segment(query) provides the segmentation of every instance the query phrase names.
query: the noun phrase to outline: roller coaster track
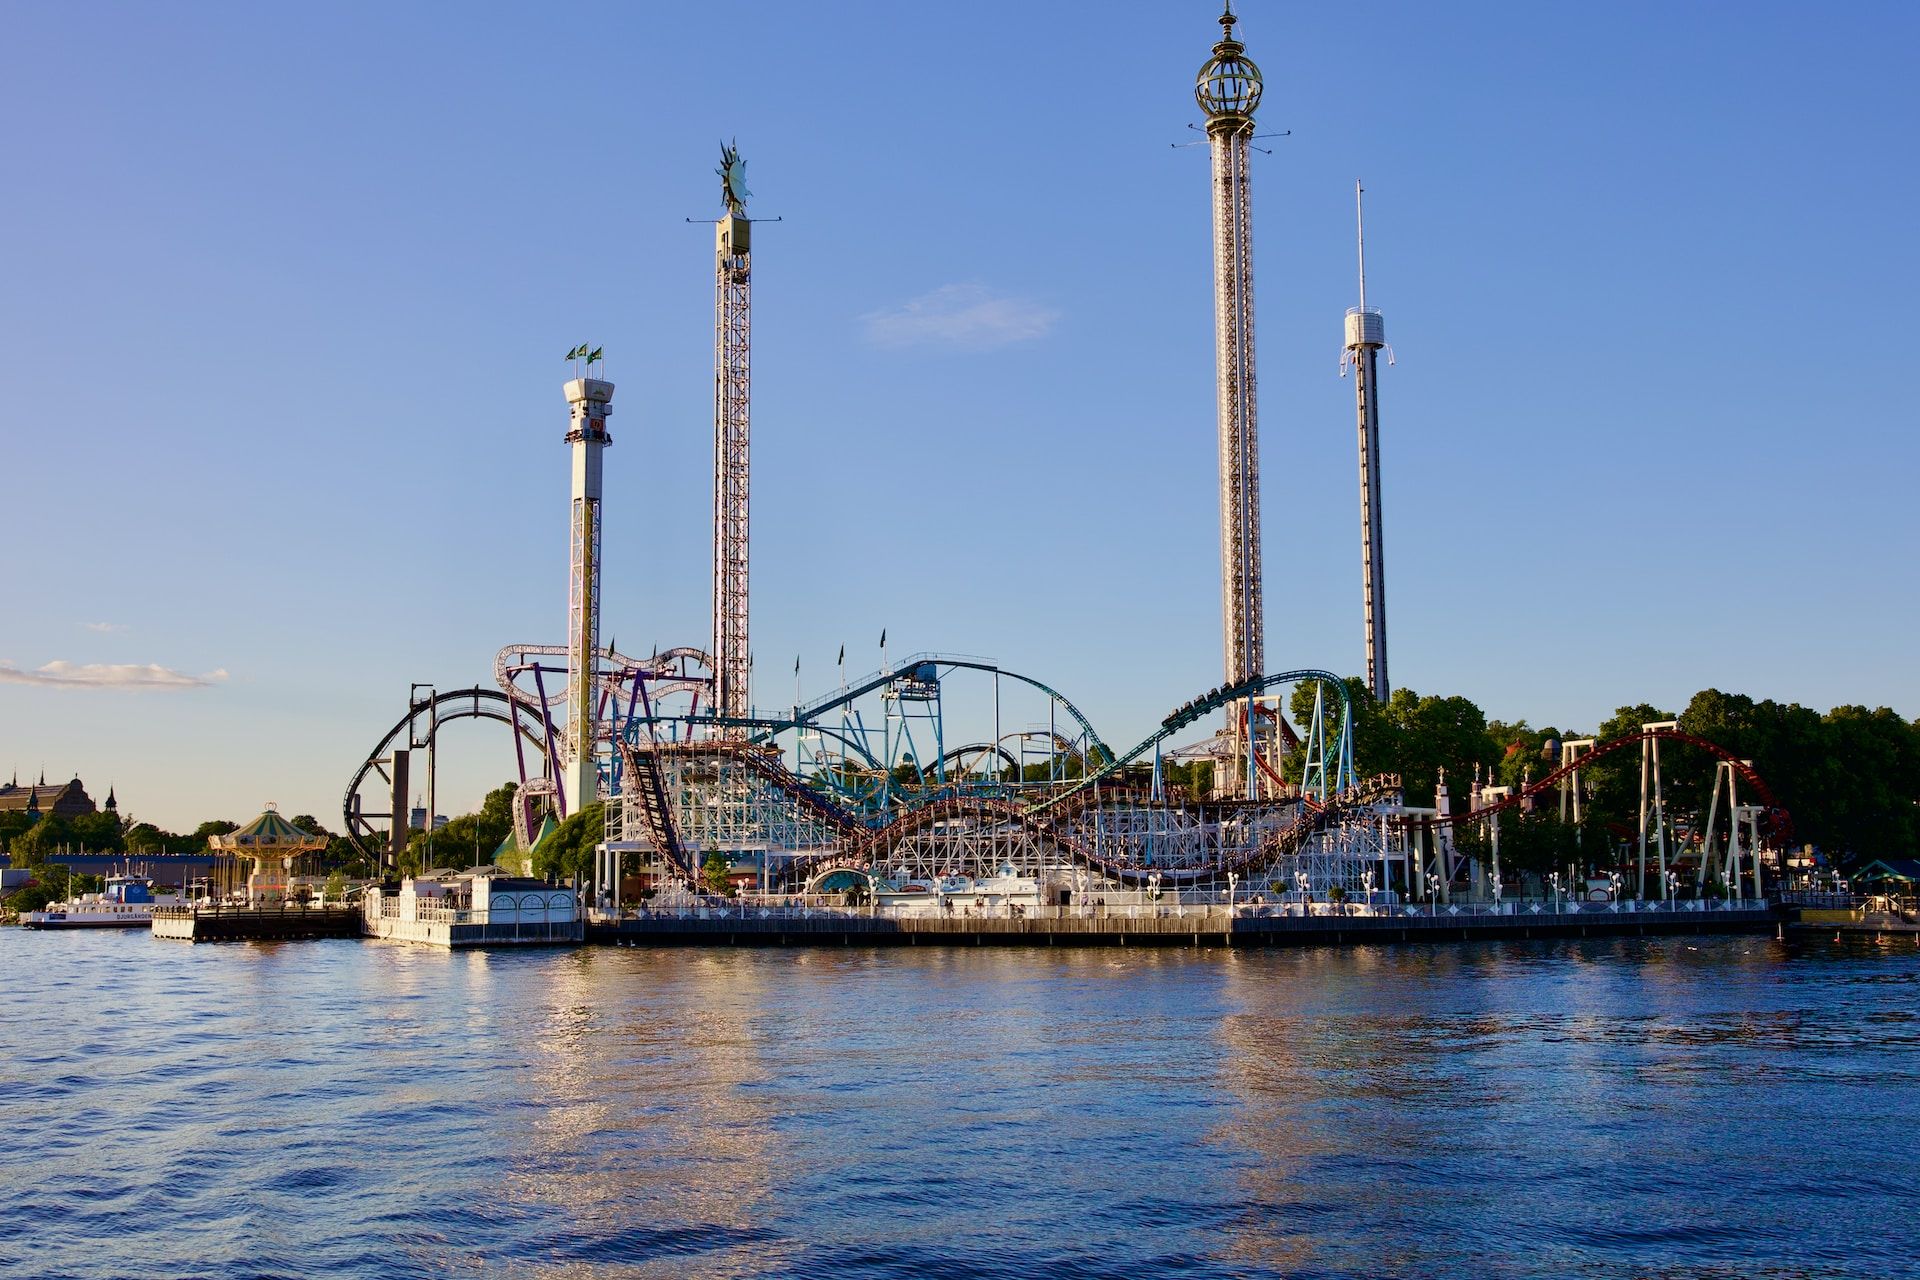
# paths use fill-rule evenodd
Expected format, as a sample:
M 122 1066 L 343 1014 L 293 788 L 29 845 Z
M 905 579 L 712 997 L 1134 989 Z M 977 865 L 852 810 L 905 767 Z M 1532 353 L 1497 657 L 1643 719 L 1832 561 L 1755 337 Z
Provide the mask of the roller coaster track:
M 690 878 L 698 874 L 680 842 L 659 766 L 659 756 L 656 748 L 634 749 L 622 744 L 627 786 L 636 792 L 640 800 L 640 816 L 653 851 Z
M 365 858 L 378 858 L 381 847 L 372 840 L 373 831 L 365 817 L 384 816 L 395 822 L 404 822 L 404 815 L 366 814 L 356 808 L 355 801 L 369 774 L 381 769 L 383 760 L 422 717 L 427 717 L 437 735 L 439 726 L 458 719 L 484 719 L 509 725 L 525 742 L 544 754 L 547 746 L 544 721 L 536 707 L 510 697 L 507 693 L 478 687 L 437 693 L 430 702 L 414 707 L 396 723 L 365 758 L 348 783 L 343 798 L 344 832 Z
M 642 744 L 621 743 L 620 748 L 628 777 L 638 780 L 642 821 L 652 846 L 688 875 L 698 874 L 678 834 L 660 765 L 667 758 L 724 760 L 745 765 L 763 781 L 799 804 L 810 816 L 842 833 L 865 829 L 858 819 L 828 799 L 786 768 L 774 747 L 737 740 L 716 739 Z
M 1792 837 L 1791 815 L 1776 800 L 1770 788 L 1751 765 L 1735 756 L 1731 751 L 1704 738 L 1677 729 L 1659 728 L 1637 731 L 1602 743 L 1571 763 L 1560 766 L 1537 781 L 1496 802 L 1458 814 L 1396 818 L 1396 823 L 1407 825 L 1430 824 L 1434 826 L 1457 825 L 1480 820 L 1517 807 L 1557 787 L 1561 781 L 1609 754 L 1652 740 L 1672 741 L 1696 747 L 1731 765 L 1740 780 L 1758 796 L 1766 811 L 1766 824 L 1772 843 L 1783 844 Z
M 1350 700 L 1345 682 L 1330 672 L 1314 669 L 1300 669 L 1260 677 L 1234 685 L 1218 687 L 1184 704 L 1164 719 L 1159 729 L 1121 755 L 1110 758 L 1107 764 L 1071 786 L 1035 802 L 1031 808 L 1036 812 L 1048 810 L 1100 785 L 1124 767 L 1183 730 L 1234 703 L 1253 697 L 1274 687 L 1315 679 L 1332 686 L 1339 695 L 1343 724 L 1349 732 L 1352 723 Z
M 977 671 L 1028 685 L 1054 700 L 1085 734 L 1088 754 L 1111 758 L 1112 753 L 1087 719 L 1065 696 L 1046 684 L 983 659 L 933 653 L 919 653 L 869 674 L 798 707 L 791 718 L 762 726 L 752 740 L 765 742 L 784 729 L 811 725 L 828 713 L 848 705 L 865 695 L 914 674 L 919 669 L 929 666 Z

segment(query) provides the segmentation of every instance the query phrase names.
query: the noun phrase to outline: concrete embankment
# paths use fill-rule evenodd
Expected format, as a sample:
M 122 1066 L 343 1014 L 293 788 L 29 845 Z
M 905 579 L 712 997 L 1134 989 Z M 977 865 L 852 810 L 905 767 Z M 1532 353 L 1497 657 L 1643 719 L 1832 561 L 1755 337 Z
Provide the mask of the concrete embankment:
M 588 924 L 585 941 L 594 944 L 652 946 L 1130 946 L 1254 947 L 1471 941 L 1475 940 L 1777 932 L 1785 918 L 1769 905 L 1706 911 L 1575 912 L 1504 915 L 1402 915 L 1230 916 L 1222 910 L 1160 916 L 912 917 L 884 918 L 818 913 L 806 916 L 752 910 L 661 912 Z

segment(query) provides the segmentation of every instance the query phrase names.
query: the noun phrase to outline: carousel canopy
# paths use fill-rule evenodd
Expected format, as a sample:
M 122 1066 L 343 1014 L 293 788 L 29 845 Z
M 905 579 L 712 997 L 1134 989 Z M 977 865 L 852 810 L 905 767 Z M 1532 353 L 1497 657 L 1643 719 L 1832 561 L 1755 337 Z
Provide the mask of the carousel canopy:
M 233 832 L 209 837 L 209 847 L 223 852 L 242 853 L 294 853 L 318 850 L 327 847 L 328 839 L 305 831 L 285 819 L 270 806 L 255 820 Z

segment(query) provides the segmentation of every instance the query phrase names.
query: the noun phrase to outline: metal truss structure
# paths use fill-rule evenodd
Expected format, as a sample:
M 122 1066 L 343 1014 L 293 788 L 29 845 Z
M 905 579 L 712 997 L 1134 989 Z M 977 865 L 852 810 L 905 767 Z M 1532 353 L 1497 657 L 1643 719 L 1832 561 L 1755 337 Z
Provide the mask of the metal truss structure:
M 1216 376 L 1219 457 L 1223 659 L 1226 683 L 1238 684 L 1264 673 L 1264 620 L 1252 258 L 1250 163 L 1253 116 L 1263 90 L 1259 71 L 1234 35 L 1235 18 L 1230 10 L 1221 17 L 1222 37 L 1196 81 L 1196 97 L 1206 116 L 1212 168 L 1212 230 L 1215 283 Z M 1259 793 L 1260 720 L 1246 707 L 1228 717 L 1229 732 L 1238 740 L 1237 793 L 1252 798 Z
M 715 301 L 713 655 L 716 681 L 715 704 L 723 715 L 743 718 L 749 707 L 750 668 L 749 625 L 751 224 L 744 214 L 733 209 L 730 198 L 729 213 L 716 224 Z

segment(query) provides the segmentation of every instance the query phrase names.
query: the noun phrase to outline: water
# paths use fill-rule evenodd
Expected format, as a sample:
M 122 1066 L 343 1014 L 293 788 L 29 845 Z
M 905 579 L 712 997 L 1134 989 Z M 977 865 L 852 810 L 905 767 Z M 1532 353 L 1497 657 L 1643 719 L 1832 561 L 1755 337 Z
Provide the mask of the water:
M 134 934 L 29 934 L 0 929 L 0 1276 L 928 1276 L 1808 1277 L 1916 1275 L 1914 1135 L 1920 1116 L 1920 958 L 1913 944 L 1789 947 L 1757 938 L 1251 952 L 952 950 L 446 952 L 353 942 L 188 946 Z

